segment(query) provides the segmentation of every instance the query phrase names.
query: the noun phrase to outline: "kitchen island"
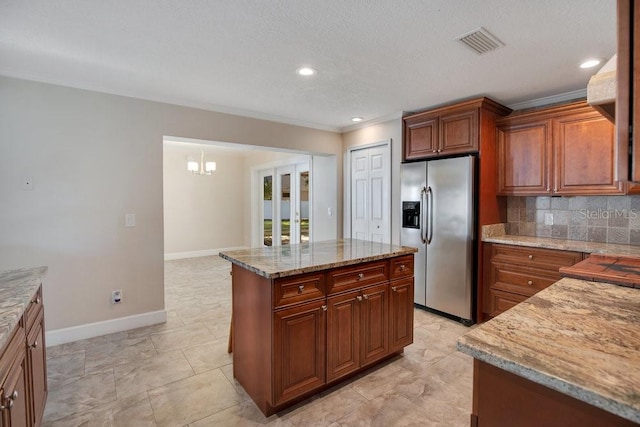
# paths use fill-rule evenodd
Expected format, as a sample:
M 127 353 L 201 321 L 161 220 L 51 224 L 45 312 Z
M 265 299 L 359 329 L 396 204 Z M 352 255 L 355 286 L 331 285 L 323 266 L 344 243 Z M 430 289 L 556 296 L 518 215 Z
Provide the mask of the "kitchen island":
M 20 269 L 0 271 L 0 426 L 37 426 L 41 425 L 48 390 L 47 383 L 46 358 L 44 323 L 44 308 L 42 300 L 42 283 L 48 269 L 46 266 Z
M 640 289 L 569 278 L 564 278 L 530 298 L 462 336 L 458 342 L 458 349 L 474 357 L 474 393 L 471 425 L 487 426 L 634 426 L 640 423 Z
M 413 341 L 413 265 L 416 249 L 382 243 L 345 239 L 341 240 L 221 252 L 220 256 L 232 263 L 233 355 L 234 376 L 264 414 L 268 416 L 399 353 Z

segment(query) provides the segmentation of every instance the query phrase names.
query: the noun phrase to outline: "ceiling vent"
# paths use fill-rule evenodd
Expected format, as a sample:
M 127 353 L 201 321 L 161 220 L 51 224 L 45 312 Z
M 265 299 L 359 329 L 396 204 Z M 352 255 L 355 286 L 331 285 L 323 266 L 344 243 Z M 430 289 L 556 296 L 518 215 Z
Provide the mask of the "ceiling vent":
M 502 42 L 490 33 L 485 28 L 481 27 L 473 31 L 462 35 L 456 38 L 456 39 L 464 44 L 480 55 L 497 49 L 504 46 L 504 43 Z

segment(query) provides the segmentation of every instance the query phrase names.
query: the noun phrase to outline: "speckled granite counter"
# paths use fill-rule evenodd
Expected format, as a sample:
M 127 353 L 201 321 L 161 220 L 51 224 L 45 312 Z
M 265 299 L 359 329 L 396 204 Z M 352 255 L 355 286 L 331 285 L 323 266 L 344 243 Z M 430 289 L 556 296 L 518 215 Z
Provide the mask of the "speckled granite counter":
M 37 267 L 35 268 L 30 268 L 2 271 L 0 271 L 0 348 L 4 347 L 11 333 L 16 326 L 39 287 L 47 271 L 47 267 Z
M 483 227 L 482 238 L 482 242 L 506 244 L 511 245 L 552 249 L 601 254 L 628 256 L 636 256 L 640 257 L 640 246 L 620 244 L 590 242 L 537 237 L 508 235 L 505 232 L 504 224 L 496 224 Z
M 343 266 L 352 265 L 364 262 L 384 259 L 417 252 L 415 248 L 351 239 L 346 239 L 289 245 L 219 252 L 219 256 L 250 271 L 268 279 L 289 276 Z
M 603 283 L 564 278 L 532 297 L 462 336 L 458 342 L 458 349 L 477 359 L 558 391 L 629 420 L 640 423 L 640 290 Z

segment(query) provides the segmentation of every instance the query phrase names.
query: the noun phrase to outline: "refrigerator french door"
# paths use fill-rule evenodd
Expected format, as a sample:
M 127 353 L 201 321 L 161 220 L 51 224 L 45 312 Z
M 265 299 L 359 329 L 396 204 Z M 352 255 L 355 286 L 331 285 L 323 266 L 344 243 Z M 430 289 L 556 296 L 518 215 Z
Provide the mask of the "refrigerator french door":
M 474 172 L 475 158 L 471 156 L 462 157 L 401 164 L 401 189 L 402 211 L 401 245 L 419 248 L 415 258 L 415 303 L 460 319 L 465 324 L 472 324 L 474 254 Z

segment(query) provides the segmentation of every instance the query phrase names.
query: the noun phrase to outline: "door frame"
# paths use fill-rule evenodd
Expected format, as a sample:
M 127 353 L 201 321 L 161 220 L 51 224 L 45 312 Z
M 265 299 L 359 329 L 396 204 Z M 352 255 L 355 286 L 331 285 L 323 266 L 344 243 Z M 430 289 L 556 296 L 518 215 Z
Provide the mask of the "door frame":
M 391 243 L 392 239 L 392 208 L 393 202 L 392 193 L 392 168 L 393 162 L 392 160 L 391 139 L 387 139 L 371 143 L 349 147 L 344 154 L 343 167 L 343 192 L 344 196 L 343 201 L 344 208 L 343 227 L 343 238 L 351 238 L 351 189 L 352 185 L 351 164 L 353 152 L 359 150 L 377 147 L 383 148 L 388 159 L 388 169 L 385 177 L 389 183 L 389 206 L 388 211 L 389 219 L 388 242 Z

